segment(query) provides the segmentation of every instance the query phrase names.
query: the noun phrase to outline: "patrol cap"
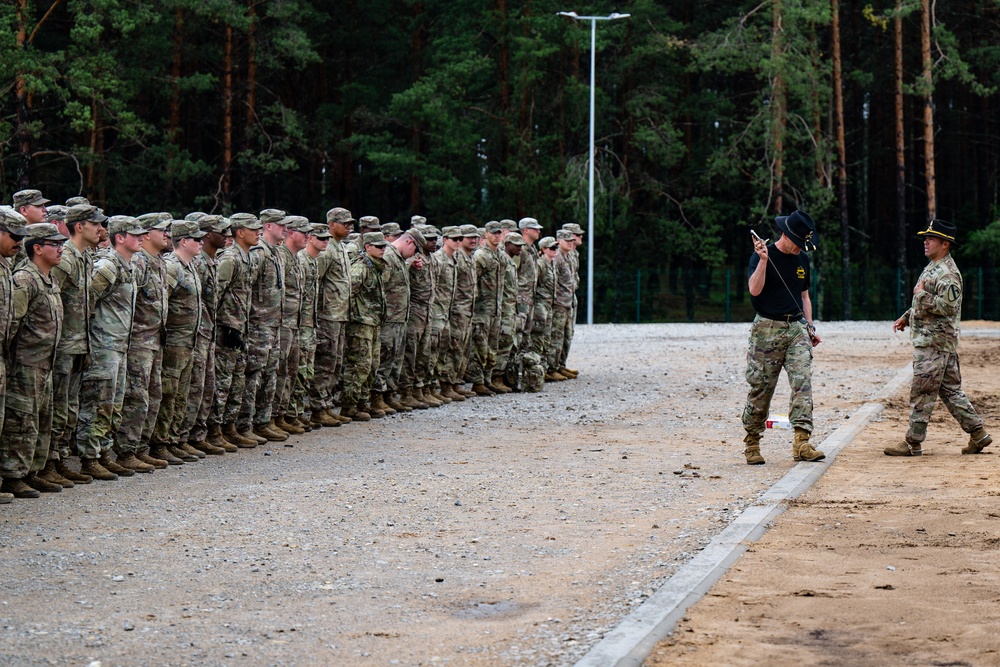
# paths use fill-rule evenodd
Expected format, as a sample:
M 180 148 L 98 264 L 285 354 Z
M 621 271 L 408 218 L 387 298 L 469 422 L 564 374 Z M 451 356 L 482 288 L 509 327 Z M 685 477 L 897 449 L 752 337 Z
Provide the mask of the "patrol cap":
M 502 232 L 503 228 L 501 223 L 496 221 L 491 221 L 486 223 L 484 229 L 486 233 L 495 233 Z
M 66 200 L 65 205 L 68 207 L 77 205 L 82 204 L 86 205 L 90 205 L 91 203 L 88 198 L 81 196 L 76 196 L 70 198 Z
M 239 229 L 259 230 L 263 228 L 263 224 L 255 215 L 248 213 L 237 213 L 229 217 L 231 228 L 234 232 Z
M 461 225 L 459 228 L 463 237 L 475 237 L 480 235 L 476 226 L 471 224 Z
M 187 214 L 184 218 L 184 220 L 197 222 L 199 221 L 208 214 L 198 211 L 200 212 L 192 212 Z
M 197 221 L 177 220 L 171 221 L 170 233 L 171 239 L 181 239 L 185 238 L 200 239 L 208 234 L 201 230 Z
M 409 229 L 404 233 L 411 236 L 416 244 L 418 249 L 420 249 L 426 244 L 426 239 L 423 233 L 419 230 L 414 227 Z
M 477 233 L 480 238 L 485 238 L 486 232 L 485 227 L 480 227 L 478 228 L 477 229 Z
M 557 231 L 556 238 L 558 240 L 573 240 L 574 236 L 573 232 L 569 230 L 565 229 L 561 229 Z
M 504 238 L 505 243 L 508 243 L 525 247 L 526 243 L 520 233 L 512 232 Z
M 64 219 L 67 224 L 91 221 L 101 223 L 106 222 L 108 218 L 97 207 L 86 204 L 72 205 L 66 210 Z
M 285 220 L 286 230 L 306 233 L 311 233 L 312 225 L 308 219 L 302 216 L 288 216 Z
M 213 232 L 222 234 L 226 234 L 230 228 L 230 221 L 221 215 L 214 215 L 206 214 L 196 221 L 201 231 L 208 232 Z
M 346 239 L 347 243 L 356 243 L 361 237 L 360 233 L 355 232 L 348 235 Z
M 55 204 L 57 205 L 47 206 L 47 215 L 48 221 L 65 221 L 66 213 L 69 207 L 67 206 Z
M 13 208 L 8 206 L 0 206 L 0 230 L 4 231 L 13 236 L 24 237 L 28 235 L 26 225 L 27 221 L 20 213 Z
M 327 240 L 331 237 L 328 226 L 323 224 L 313 224 L 307 233 L 319 239 Z
M 158 213 L 148 213 L 141 215 L 136 218 L 145 230 L 157 230 L 168 231 L 173 218 L 171 214 L 164 212 Z
M 953 245 L 957 245 L 957 228 L 954 224 L 938 219 L 932 219 L 926 229 L 917 232 L 917 236 L 930 236 L 940 238 L 948 241 Z
M 397 236 L 403 233 L 398 223 L 394 222 L 389 222 L 381 225 L 381 230 L 384 236 Z
M 443 238 L 457 239 L 461 239 L 463 236 L 463 234 L 460 227 L 456 226 L 446 226 L 441 230 Z
M 17 209 L 23 206 L 29 205 L 36 206 L 43 206 L 51 201 L 43 197 L 41 191 L 32 189 L 17 191 L 13 196 L 13 208 Z
M 520 230 L 529 229 L 533 229 L 542 230 L 543 228 L 538 222 L 535 218 L 530 217 L 526 217 L 521 219 L 518 223 L 518 227 Z
M 583 235 L 584 231 L 579 224 L 575 223 L 565 223 L 561 228 L 570 232 L 575 235 Z
M 340 207 L 336 207 L 329 210 L 326 217 L 328 223 L 352 224 L 356 222 L 349 210 Z
M 60 233 L 56 224 L 49 223 L 40 223 L 26 226 L 27 234 L 26 241 L 41 241 L 45 240 L 58 241 L 64 241 L 68 238 Z
M 426 239 L 432 239 L 440 237 L 442 235 L 439 229 L 431 225 L 421 225 L 416 228 L 423 234 Z
M 259 219 L 262 225 L 269 223 L 285 226 L 287 214 L 284 210 L 269 208 L 261 211 L 260 210 Z
M 381 225 L 379 219 L 375 216 L 362 216 L 358 221 L 359 228 L 365 228 L 370 229 L 381 230 Z
M 379 247 L 384 247 L 388 244 L 381 232 L 368 232 L 363 234 L 363 245 L 373 245 Z
M 557 243 L 556 239 L 550 236 L 548 236 L 541 239 L 538 244 L 540 248 L 545 249 L 549 249 L 555 247 Z
M 518 228 L 516 222 L 510 219 L 501 219 L 500 222 L 502 229 L 510 231 L 516 231 Z
M 122 234 L 128 234 L 137 236 L 146 234 L 147 230 L 143 228 L 140 222 L 135 217 L 124 215 L 116 215 L 109 218 L 109 235 Z
M 412 215 L 410 221 L 412 226 L 426 224 L 427 220 L 426 217 L 419 215 Z

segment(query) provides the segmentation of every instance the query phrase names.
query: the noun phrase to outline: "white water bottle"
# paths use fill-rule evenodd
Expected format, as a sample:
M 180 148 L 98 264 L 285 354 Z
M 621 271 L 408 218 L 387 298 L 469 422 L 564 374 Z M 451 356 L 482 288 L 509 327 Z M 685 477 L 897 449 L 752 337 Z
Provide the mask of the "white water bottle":
M 767 429 L 781 429 L 788 430 L 792 428 L 787 415 L 770 415 L 765 423 Z

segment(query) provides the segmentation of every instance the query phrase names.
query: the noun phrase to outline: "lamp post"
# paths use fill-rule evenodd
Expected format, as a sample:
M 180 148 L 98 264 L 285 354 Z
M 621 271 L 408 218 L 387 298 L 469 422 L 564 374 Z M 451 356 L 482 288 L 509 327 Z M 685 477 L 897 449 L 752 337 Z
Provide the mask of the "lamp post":
M 628 18 L 630 14 L 613 13 L 607 16 L 580 16 L 575 12 L 557 12 L 558 15 L 581 21 L 590 21 L 591 25 L 590 92 L 589 109 L 590 113 L 589 144 L 588 222 L 587 267 L 587 324 L 593 324 L 593 297 L 594 251 L 595 240 L 594 231 L 594 181 L 595 159 L 595 80 L 596 58 L 596 27 L 597 21 L 607 21 Z

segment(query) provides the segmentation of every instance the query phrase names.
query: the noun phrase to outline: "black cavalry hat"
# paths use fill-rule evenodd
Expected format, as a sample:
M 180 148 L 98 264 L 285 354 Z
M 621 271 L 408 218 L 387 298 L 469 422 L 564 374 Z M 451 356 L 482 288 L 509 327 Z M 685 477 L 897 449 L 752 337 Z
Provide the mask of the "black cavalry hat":
M 810 252 L 816 249 L 818 237 L 814 220 L 806 213 L 796 209 L 792 214 L 785 216 L 779 216 L 775 218 L 775 222 L 779 229 L 802 250 Z
M 932 219 L 926 229 L 917 232 L 917 236 L 934 236 L 948 241 L 953 245 L 957 245 L 957 228 L 954 224 L 938 219 Z

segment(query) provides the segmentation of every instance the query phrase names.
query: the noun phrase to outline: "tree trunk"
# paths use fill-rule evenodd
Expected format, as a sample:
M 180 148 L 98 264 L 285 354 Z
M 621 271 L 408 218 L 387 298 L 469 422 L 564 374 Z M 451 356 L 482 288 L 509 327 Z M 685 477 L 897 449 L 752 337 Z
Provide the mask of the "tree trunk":
M 173 39 L 173 53 L 171 75 L 171 95 L 169 119 L 167 137 L 169 142 L 174 145 L 178 144 L 181 119 L 181 104 L 180 85 L 182 58 L 184 15 L 184 8 L 178 7 L 175 13 L 175 19 Z
M 908 303 L 906 278 L 907 262 L 906 205 L 904 110 L 903 75 L 903 48 L 902 17 L 900 13 L 902 8 L 902 0 L 896 0 L 894 22 L 895 110 L 895 135 L 896 199 L 897 263 L 897 271 L 899 278 L 897 287 L 900 297 L 900 303 L 904 306 Z
M 411 50 L 413 66 L 413 83 L 417 82 L 422 74 L 421 65 L 423 54 L 423 28 L 421 24 L 422 4 L 416 3 L 413 8 L 413 29 L 411 41 Z M 410 198 L 409 207 L 412 214 L 420 214 L 421 202 L 421 171 L 418 167 L 410 176 Z M 422 148 L 422 130 L 418 122 L 413 122 L 411 126 L 411 149 L 417 164 L 419 164 Z
M 925 175 L 927 199 L 927 218 L 928 222 L 936 218 L 936 186 L 934 156 L 933 84 L 932 66 L 930 42 L 930 28 L 931 22 L 929 0 L 921 0 L 921 15 L 922 21 L 921 36 L 922 77 Z
M 28 127 L 30 115 L 30 101 L 24 76 L 19 71 L 15 76 L 17 129 L 19 157 L 17 173 L 18 189 L 24 189 L 30 187 L 32 182 L 31 171 L 31 142 Z M 17 27 L 16 43 L 19 50 L 26 48 L 27 38 L 27 0 L 18 0 L 17 11 Z
M 224 31 L 222 94 L 223 118 L 223 137 L 222 174 L 220 184 L 220 193 L 225 212 L 228 212 L 228 207 L 231 202 L 231 173 L 233 141 L 233 115 L 232 111 L 233 93 L 233 27 L 227 24 Z
M 771 102 L 772 122 L 772 203 L 772 209 L 776 215 L 782 215 L 784 206 L 783 197 L 783 144 L 787 121 L 785 109 L 785 82 L 782 75 L 783 63 L 784 41 L 782 19 L 782 0 L 774 0 L 773 13 L 772 61 L 773 73 Z
M 246 74 L 247 82 L 245 123 L 244 128 L 244 150 L 248 155 L 252 150 L 252 144 L 253 128 L 256 118 L 255 108 L 256 104 L 256 78 L 257 74 L 256 51 L 257 16 L 254 0 L 249 0 L 248 5 L 249 24 L 247 34 L 247 67 Z M 250 210 L 253 206 L 253 198 L 255 188 L 249 173 L 249 160 L 245 158 L 242 162 L 242 171 L 244 176 L 241 183 L 243 210 Z
M 842 317 L 846 320 L 852 319 L 852 290 L 851 279 L 849 215 L 847 194 L 846 147 L 845 139 L 841 47 L 839 8 L 839 0 L 831 0 L 831 17 L 833 68 L 833 86 L 835 109 L 835 120 L 837 151 L 837 196 L 840 213 L 842 282 Z

